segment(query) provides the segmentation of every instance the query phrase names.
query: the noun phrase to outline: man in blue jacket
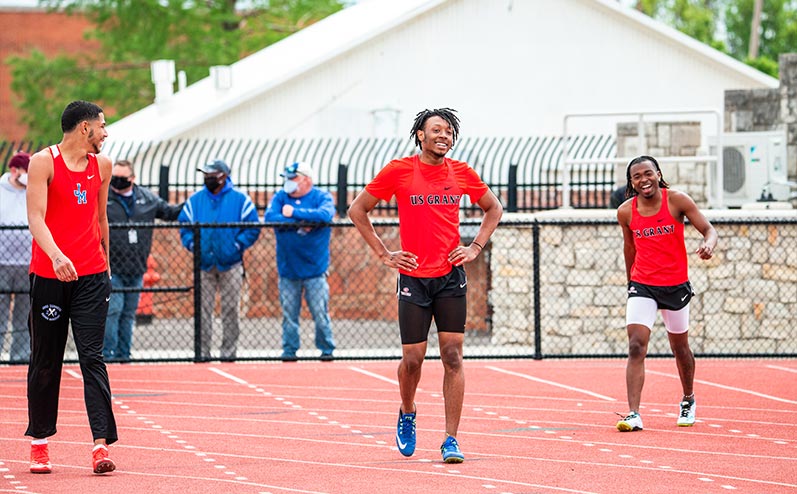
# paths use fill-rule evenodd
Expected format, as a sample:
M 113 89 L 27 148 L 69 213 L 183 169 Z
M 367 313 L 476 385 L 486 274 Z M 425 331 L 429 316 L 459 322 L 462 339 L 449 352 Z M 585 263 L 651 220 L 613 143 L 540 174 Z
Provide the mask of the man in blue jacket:
M 328 310 L 329 294 L 327 275 L 330 258 L 329 248 L 331 228 L 324 224 L 332 221 L 335 211 L 333 200 L 329 192 L 320 190 L 313 185 L 313 170 L 307 163 L 293 163 L 280 175 L 286 179 L 282 190 L 276 193 L 265 214 L 265 222 L 286 224 L 275 229 L 280 302 L 283 313 L 283 361 L 297 361 L 296 353 L 300 346 L 299 321 L 303 292 L 307 305 L 315 324 L 315 345 L 321 352 L 321 360 L 332 360 L 335 347 Z
M 213 331 L 213 314 L 216 292 L 220 292 L 223 335 L 220 353 L 221 359 L 235 360 L 239 333 L 239 311 L 244 272 L 242 263 L 244 251 L 253 245 L 260 233 L 260 228 L 233 227 L 229 228 L 207 228 L 201 230 L 200 268 L 201 272 L 201 358 L 210 358 L 210 348 Z M 254 204 L 248 195 L 235 189 L 231 179 L 229 166 L 223 160 L 216 160 L 196 169 L 204 174 L 204 188 L 192 195 L 186 202 L 177 221 L 188 223 L 225 223 L 244 222 L 259 223 L 259 218 Z M 182 228 L 180 232 L 183 245 L 193 253 L 195 241 L 193 228 Z

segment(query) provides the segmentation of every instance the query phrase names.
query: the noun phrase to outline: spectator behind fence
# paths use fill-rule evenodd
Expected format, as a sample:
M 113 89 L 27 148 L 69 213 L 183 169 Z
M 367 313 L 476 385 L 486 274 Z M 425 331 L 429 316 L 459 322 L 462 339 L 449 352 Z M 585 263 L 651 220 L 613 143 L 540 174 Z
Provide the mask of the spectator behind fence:
M 244 272 L 243 265 L 243 252 L 254 244 L 260 233 L 260 227 L 233 227 L 229 228 L 205 228 L 201 230 L 201 250 L 200 254 L 201 288 L 201 359 L 210 358 L 210 349 L 213 330 L 213 316 L 216 292 L 220 292 L 220 296 L 223 336 L 220 352 L 221 359 L 235 359 L 239 332 L 239 311 Z M 217 159 L 197 169 L 204 174 L 204 187 L 187 200 L 177 220 L 186 223 L 203 223 L 260 222 L 254 204 L 248 195 L 236 189 L 230 177 L 230 167 L 223 161 Z M 180 232 L 183 245 L 193 253 L 195 241 L 193 228 L 181 228 Z
M 280 302 L 283 314 L 282 327 L 283 361 L 297 361 L 296 353 L 300 346 L 299 323 L 303 292 L 307 305 L 315 324 L 315 345 L 321 352 L 321 360 L 332 360 L 335 347 L 328 310 L 329 300 L 329 286 L 327 280 L 330 257 L 329 249 L 331 229 L 328 225 L 308 226 L 295 226 L 299 222 L 318 223 L 330 223 L 334 217 L 335 211 L 332 195 L 313 186 L 313 169 L 307 163 L 293 163 L 280 175 L 286 179 L 283 190 L 276 193 L 265 214 L 265 222 L 287 223 L 284 227 L 275 228 Z
M 29 289 L 30 283 L 28 274 L 30 261 L 32 236 L 26 228 L 15 230 L 0 230 L 0 349 L 2 351 L 10 317 L 10 361 L 27 362 L 30 352 L 30 337 L 27 325 L 27 321 L 30 308 Z M 8 163 L 9 171 L 0 177 L 0 225 L 27 225 L 26 191 L 27 185 L 27 173 L 30 156 L 23 152 L 17 152 Z
M 416 445 L 416 407 L 414 401 L 427 348 L 428 335 L 432 320 L 436 323 L 440 356 L 444 368 L 443 393 L 445 408 L 445 438 L 441 448 L 442 460 L 448 464 L 465 461 L 456 439 L 463 404 L 465 381 L 463 363 L 463 348 L 466 319 L 467 278 L 464 266 L 478 257 L 501 219 L 503 209 L 500 203 L 475 171 L 466 163 L 445 157 L 453 147 L 459 134 L 459 119 L 452 108 L 419 111 L 410 133 L 420 152 L 413 156 L 393 160 L 385 166 L 355 199 L 349 210 L 350 219 L 383 264 L 398 271 L 397 290 L 399 329 L 402 346 L 402 358 L 397 369 L 401 401 L 395 439 L 401 455 L 412 456 Z M 376 232 L 368 216 L 380 200 L 389 201 L 394 197 L 398 203 L 400 250 L 390 251 Z M 466 195 L 484 211 L 482 222 L 472 242 L 467 246 L 460 243 L 459 217 L 461 198 Z
M 132 163 L 126 160 L 120 160 L 113 165 L 107 209 L 108 221 L 113 224 L 153 222 L 156 218 L 171 221 L 176 220 L 183 205 L 171 205 L 150 191 L 135 184 L 135 175 Z M 143 276 L 147 269 L 147 261 L 152 245 L 153 230 L 149 228 L 139 229 L 133 228 L 115 229 L 110 229 L 110 262 L 112 275 L 111 284 L 113 289 L 141 289 L 143 285 Z M 138 291 L 112 292 L 106 322 L 103 355 L 106 360 L 115 360 L 126 361 L 130 359 L 133 328 L 140 295 L 139 290 Z

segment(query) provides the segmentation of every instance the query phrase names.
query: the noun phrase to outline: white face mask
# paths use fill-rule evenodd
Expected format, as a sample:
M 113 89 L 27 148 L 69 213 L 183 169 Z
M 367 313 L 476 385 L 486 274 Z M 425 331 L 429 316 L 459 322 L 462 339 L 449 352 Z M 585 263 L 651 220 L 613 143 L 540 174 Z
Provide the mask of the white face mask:
M 298 190 L 299 186 L 298 182 L 291 180 L 286 180 L 283 186 L 283 190 L 288 194 L 292 194 Z
M 17 179 L 17 181 L 21 184 L 26 187 L 28 183 L 28 176 L 26 172 L 25 174 L 21 174 Z

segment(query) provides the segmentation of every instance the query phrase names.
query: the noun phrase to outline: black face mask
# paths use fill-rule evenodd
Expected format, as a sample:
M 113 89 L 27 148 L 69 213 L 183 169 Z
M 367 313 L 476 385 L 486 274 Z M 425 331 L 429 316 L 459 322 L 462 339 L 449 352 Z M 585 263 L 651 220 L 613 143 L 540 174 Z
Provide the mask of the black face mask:
M 123 190 L 128 188 L 133 184 L 128 178 L 119 176 L 112 176 L 110 182 L 110 186 L 117 190 Z
M 218 177 L 210 175 L 206 175 L 204 178 L 204 183 L 207 188 L 212 192 L 214 192 L 221 186 L 223 182 L 222 183 L 221 177 Z

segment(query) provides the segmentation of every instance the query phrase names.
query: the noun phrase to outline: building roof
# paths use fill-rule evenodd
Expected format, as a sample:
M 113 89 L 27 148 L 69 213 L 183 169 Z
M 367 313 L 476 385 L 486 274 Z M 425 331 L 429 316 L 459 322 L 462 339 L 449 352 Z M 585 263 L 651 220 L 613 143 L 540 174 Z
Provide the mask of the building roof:
M 174 94 L 170 99 L 149 106 L 109 126 L 111 139 L 132 139 L 148 141 L 160 141 L 179 137 L 238 108 L 249 105 L 267 93 L 299 79 L 319 67 L 328 64 L 394 30 L 421 16 L 434 14 L 435 9 L 452 4 L 464 4 L 476 0 L 365 0 L 324 19 L 274 44 L 231 65 L 231 86 L 227 89 L 217 89 L 213 77 L 208 77 Z M 773 88 L 778 86 L 778 81 L 633 9 L 625 7 L 612 0 L 573 0 L 584 6 L 657 36 L 661 42 L 675 45 L 690 57 L 700 59 L 700 63 L 719 67 L 719 71 L 732 74 L 734 78 L 744 80 L 749 87 Z M 516 57 L 513 53 L 498 52 L 494 56 Z M 541 15 L 546 15 L 545 9 L 540 7 Z

